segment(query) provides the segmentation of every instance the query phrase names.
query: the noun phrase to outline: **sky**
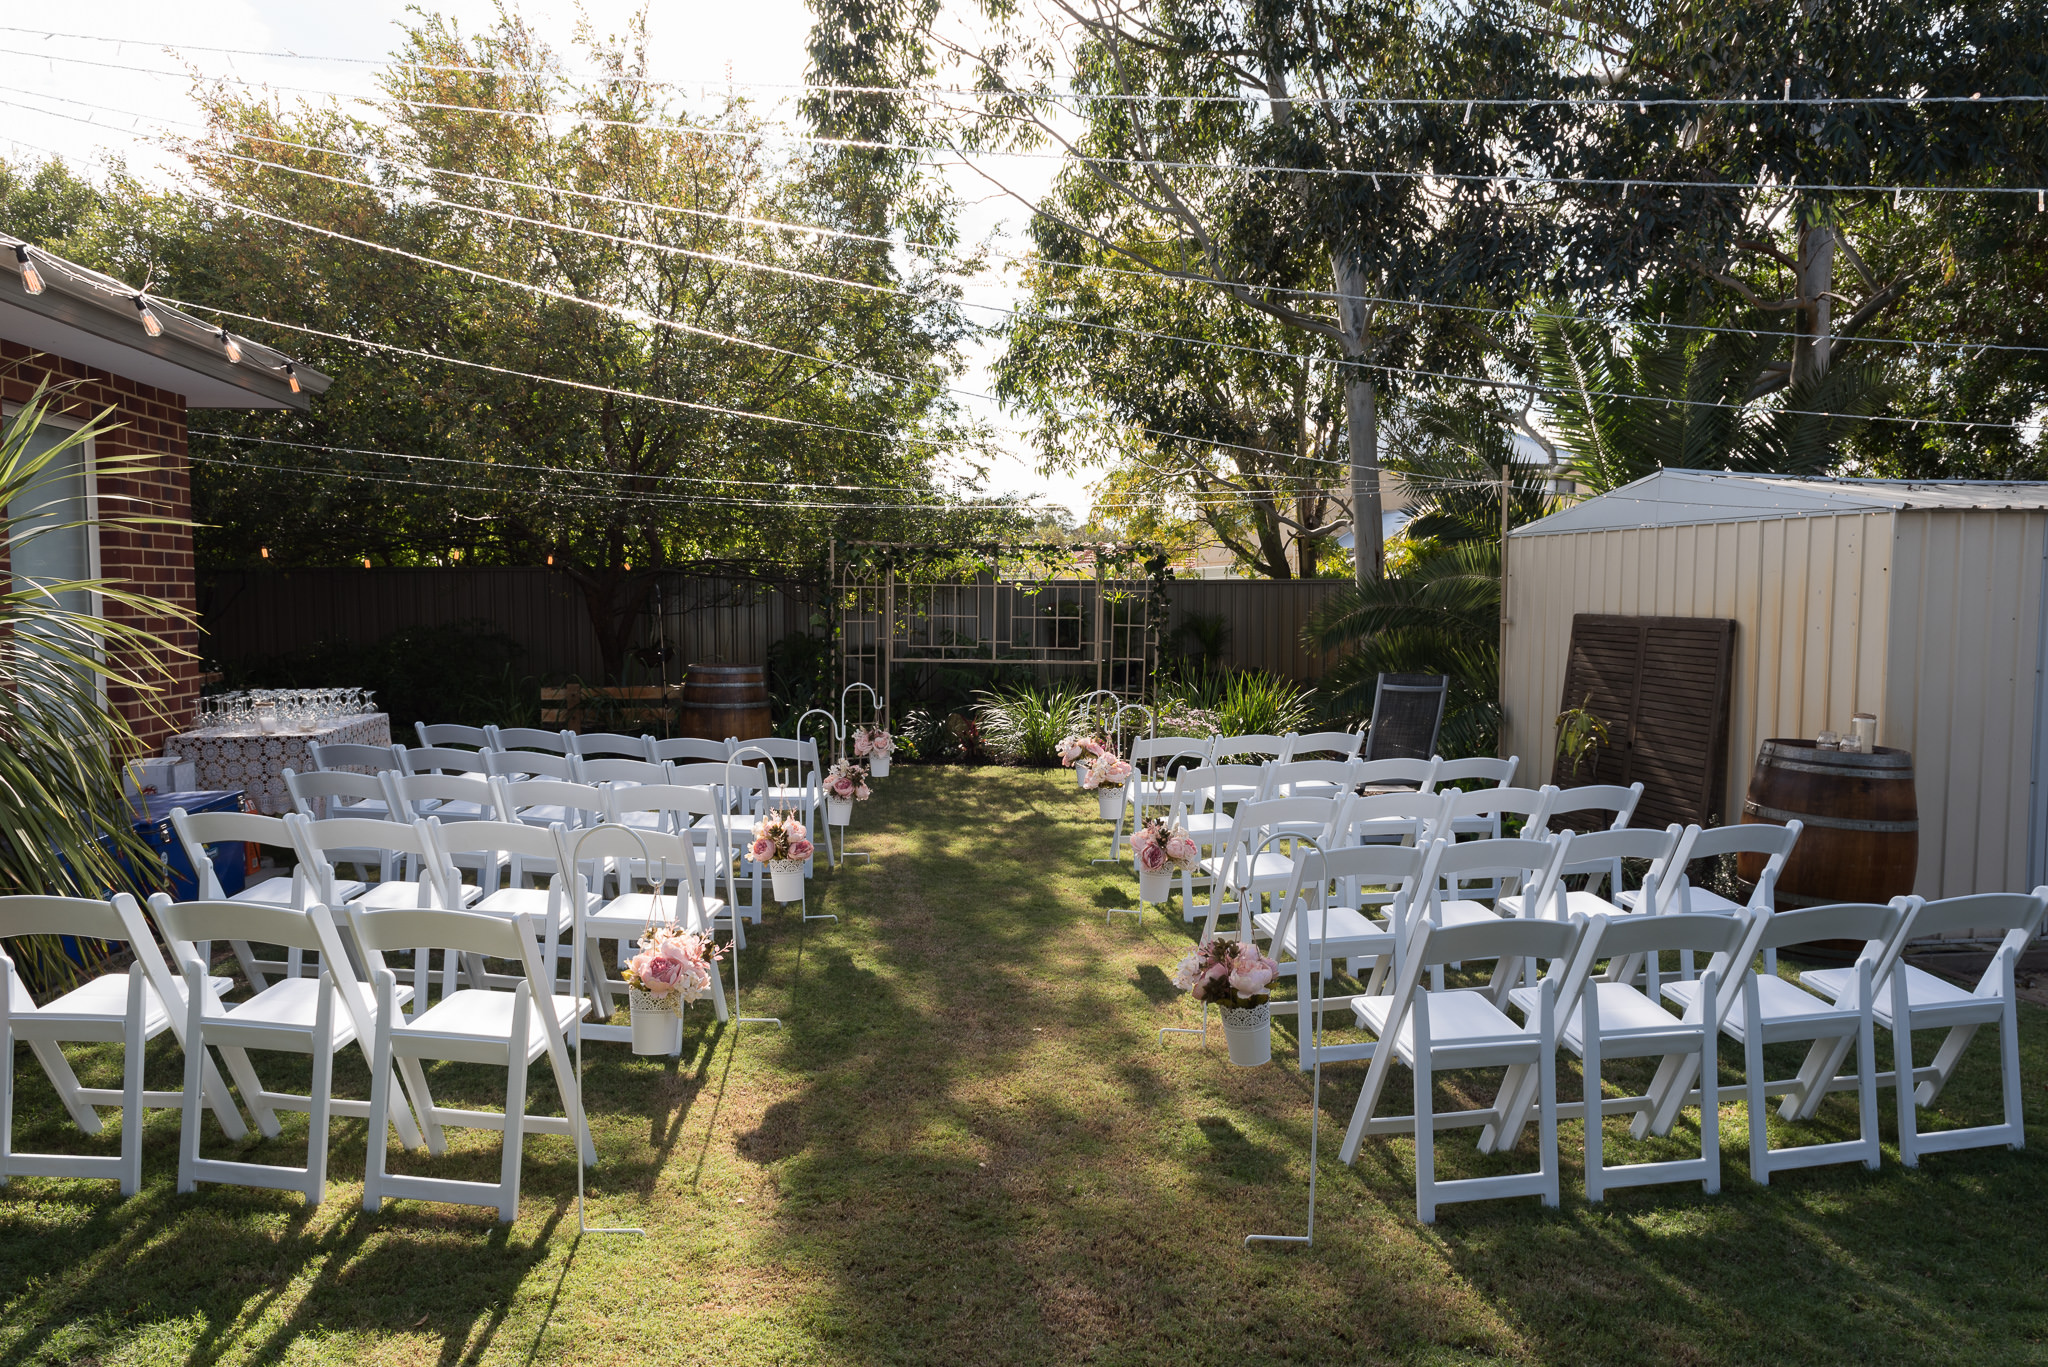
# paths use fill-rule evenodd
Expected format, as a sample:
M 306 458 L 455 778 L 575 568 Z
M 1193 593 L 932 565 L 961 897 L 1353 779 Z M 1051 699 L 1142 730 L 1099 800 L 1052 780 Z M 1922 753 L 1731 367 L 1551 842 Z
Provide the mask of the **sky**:
M 66 58 L 123 66 L 195 68 L 204 73 L 354 95 L 371 94 L 377 62 L 396 47 L 408 0 L 353 0 L 347 4 L 255 4 L 245 0 L 212 0 L 200 5 L 168 6 L 136 0 L 77 0 L 72 5 L 0 10 L 0 27 L 30 19 L 51 29 L 0 29 L 0 101 L 16 99 L 75 116 L 68 119 L 0 103 L 0 154 L 39 158 L 55 152 L 76 168 L 89 168 L 112 153 L 143 174 L 168 179 L 171 159 L 131 133 L 151 130 L 151 122 L 194 119 L 188 81 L 84 65 Z M 668 0 L 650 6 L 650 63 L 655 76 L 682 85 L 801 85 L 810 12 L 802 0 Z M 1002 454 L 990 471 L 989 491 L 1031 495 L 1084 516 L 1088 503 L 1084 477 L 1039 475 L 1019 419 L 985 402 L 967 400 L 970 410 L 1004 433 Z M 582 66 L 572 42 L 580 15 L 601 35 L 623 33 L 640 0 L 585 0 L 581 5 L 530 1 L 520 9 L 573 68 Z M 998 250 L 1019 251 L 1027 212 L 970 173 L 961 173 L 955 186 L 967 204 L 960 227 L 970 240 L 995 232 Z M 496 13 L 491 0 L 443 0 L 433 6 L 472 31 L 489 26 Z M 997 269 L 965 290 L 969 304 L 1012 305 L 1016 291 Z M 1005 165 L 1005 179 L 1025 194 L 1041 193 L 1054 167 L 1049 162 Z M 987 393 L 989 347 L 971 348 L 960 389 Z M 357 60 L 321 61 L 252 57 L 203 51 L 211 47 Z M 795 94 L 756 88 L 752 93 L 765 102 Z M 986 323 L 996 315 L 969 308 L 968 317 Z M 67 33 L 119 40 L 111 43 L 59 36 Z

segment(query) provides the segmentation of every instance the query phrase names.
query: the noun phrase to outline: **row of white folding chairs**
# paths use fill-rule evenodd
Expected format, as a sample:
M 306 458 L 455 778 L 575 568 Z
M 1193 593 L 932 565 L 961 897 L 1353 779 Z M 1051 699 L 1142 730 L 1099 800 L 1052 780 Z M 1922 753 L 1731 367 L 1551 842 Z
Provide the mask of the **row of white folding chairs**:
M 505 1222 L 516 1214 L 524 1136 L 538 1132 L 570 1137 L 586 1163 L 595 1159 L 567 1046 L 583 1000 L 556 992 L 542 949 L 546 935 L 528 919 L 428 908 L 345 907 L 338 918 L 321 902 L 297 909 L 244 902 L 150 900 L 151 914 L 171 954 L 168 962 L 133 898 L 121 893 L 109 901 L 33 896 L 0 897 L 0 938 L 62 932 L 92 934 L 128 945 L 135 960 L 128 972 L 102 975 L 38 1008 L 0 949 L 0 1183 L 15 1175 L 112 1178 L 127 1196 L 140 1188 L 144 1111 L 181 1109 L 177 1189 L 187 1193 L 202 1181 L 301 1191 L 312 1205 L 325 1196 L 329 1118 L 343 1114 L 368 1121 L 364 1207 L 375 1212 L 387 1198 L 404 1197 L 494 1206 Z M 12 1146 L 16 1038 L 26 1040 L 81 1131 L 100 1132 L 99 1107 L 121 1108 L 119 1156 L 25 1154 Z M 202 1112 L 211 1109 L 229 1139 L 241 1140 L 248 1129 L 214 1062 L 217 1052 L 264 1136 L 277 1136 L 281 1109 L 309 1113 L 307 1162 L 294 1167 L 209 1158 L 201 1155 Z M 499 1129 L 505 1136 L 499 1181 L 491 1183 L 391 1174 L 387 1168 L 388 1133 L 395 1128 L 402 1146 L 446 1153 L 445 1128 Z M 206 961 L 211 940 L 262 939 L 318 954 L 322 973 L 257 988 L 242 1002 L 224 1002 L 231 980 L 210 975 Z M 413 951 L 416 966 L 430 950 L 519 965 L 508 992 L 473 984 L 426 1006 L 424 976 L 405 988 L 384 956 Z M 452 1108 L 434 1100 L 419 1061 L 434 1058 L 505 1066 L 508 1082 L 503 1113 Z M 81 1087 L 61 1049 L 64 1043 L 122 1043 L 125 1085 L 119 1093 Z M 185 1050 L 184 1087 L 178 1092 L 150 1092 L 141 1087 L 146 1043 L 169 1030 Z M 306 1094 L 266 1087 L 250 1052 L 277 1051 L 310 1055 L 313 1079 Z M 333 1057 L 352 1045 L 364 1052 L 372 1081 L 368 1099 L 333 1096 Z M 560 1116 L 532 1115 L 525 1105 L 527 1071 L 545 1054 L 565 1105 Z M 342 925 L 368 975 L 359 976 Z
M 1556 1121 L 1561 1117 L 1585 1119 L 1588 1198 L 1616 1186 L 1699 1180 L 1710 1193 L 1719 1187 L 1717 1039 L 1724 1033 L 1744 1047 L 1752 1177 L 1766 1183 L 1772 1171 L 1848 1160 L 1878 1166 L 1876 1088 L 1895 1088 L 1901 1158 L 1911 1167 L 1924 1152 L 2023 1142 L 2014 967 L 2048 907 L 2048 886 L 2034 892 L 1777 911 L 1757 903 L 1732 911 L 1447 918 L 1415 903 L 1414 888 L 1438 898 L 1446 860 L 1472 846 L 1435 841 L 1423 848 L 1386 846 L 1297 853 L 1297 881 L 1271 928 L 1277 953 L 1289 945 L 1324 965 L 1368 949 L 1391 964 L 1387 991 L 1346 999 L 1357 1024 L 1376 1037 L 1342 1055 L 1372 1060 L 1342 1151 L 1349 1163 L 1367 1133 L 1412 1133 L 1417 1141 L 1417 1216 L 1427 1222 L 1445 1202 L 1532 1193 L 1557 1204 Z M 1916 1113 L 1940 1095 L 1977 1028 L 1998 1028 L 2004 1115 L 2000 1124 L 1921 1134 Z M 1434 1131 L 1466 1124 L 1482 1127 L 1481 1150 L 1508 1152 L 1531 1116 L 1538 1121 L 1538 1172 L 1441 1184 L 1434 1179 Z M 1614 1166 L 1604 1162 L 1599 1115 L 1633 1112 L 1635 1135 L 1667 1134 L 1687 1104 L 1701 1107 L 1701 1154 L 1696 1160 Z M 1901 960 L 1908 940 L 1995 929 L 2004 939 L 1974 990 L 1965 991 Z M 1773 1149 L 1763 1117 L 1767 1096 L 1782 1095 L 1781 1117 L 1811 1119 L 1828 1091 L 1856 1090 L 1861 1120 L 1857 1139 Z M 1483 1066 L 1508 1069 L 1493 1106 L 1454 1117 L 1435 1114 L 1431 1078 L 1437 1070 Z M 1761 951 L 1845 938 L 1864 942 L 1854 968 L 1807 970 L 1797 985 L 1751 965 Z M 1398 890 L 1386 923 L 1374 927 L 1326 900 L 1343 881 L 1371 880 Z M 1658 1057 L 1660 1066 L 1646 1096 L 1604 1098 L 1602 1063 L 1616 1057 Z M 1554 1050 L 1561 1043 L 1584 1060 L 1584 1098 L 1603 1098 L 1595 1115 L 1556 1100 Z M 1414 1070 L 1415 1109 L 1406 1117 L 1376 1115 L 1390 1065 L 1397 1059 Z M 1449 991 L 1422 978 L 1452 963 L 1488 960 L 1498 965 L 1488 988 Z M 1765 1075 L 1762 1047 L 1790 1040 L 1810 1045 L 1798 1076 L 1774 1082 Z M 1660 953 L 1711 955 L 1698 979 L 1661 979 Z M 1928 1065 L 1916 1065 L 1911 1036 L 1915 1028 L 1948 1032 Z M 1875 1025 L 1892 1031 L 1897 1068 L 1877 1073 L 1872 1038 Z M 1310 997 L 1306 961 L 1296 957 L 1297 998 L 1319 1014 L 1338 1002 Z M 1520 963 L 1549 960 L 1541 982 L 1517 987 Z M 1312 1048 L 1311 1024 L 1298 1006 L 1303 1049 Z M 1851 1048 L 1859 1054 L 1854 1075 L 1839 1072 Z
M 720 740 L 681 738 L 660 740 L 645 734 L 636 736 L 619 733 L 582 733 L 531 728 L 470 727 L 466 725 L 414 723 L 421 749 L 462 748 L 477 751 L 529 751 L 591 758 L 610 757 L 679 762 L 723 761 L 742 743 L 735 738 Z

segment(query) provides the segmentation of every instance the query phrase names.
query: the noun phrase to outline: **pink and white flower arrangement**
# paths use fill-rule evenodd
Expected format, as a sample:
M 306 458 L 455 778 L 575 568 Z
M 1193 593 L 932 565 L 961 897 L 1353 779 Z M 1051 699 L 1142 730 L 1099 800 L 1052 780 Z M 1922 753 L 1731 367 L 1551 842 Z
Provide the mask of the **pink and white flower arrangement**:
M 1190 871 L 1196 869 L 1200 862 L 1200 849 L 1185 830 L 1179 826 L 1169 827 L 1161 818 L 1151 817 L 1131 837 L 1134 862 L 1140 872 L 1153 873 Z
M 1103 751 L 1088 759 L 1081 771 L 1081 785 L 1084 790 L 1094 791 L 1107 787 L 1121 787 L 1130 777 L 1133 772 L 1132 765 L 1113 752 Z
M 815 848 L 806 828 L 793 811 L 771 811 L 755 825 L 752 840 L 746 851 L 747 857 L 755 863 L 768 864 L 791 862 L 800 863 L 811 858 Z
M 852 761 L 842 760 L 835 763 L 824 781 L 825 794 L 829 800 L 845 802 L 864 801 L 870 799 L 871 791 L 867 783 L 869 775 L 865 767 Z
M 712 988 L 714 965 L 725 951 L 700 932 L 688 932 L 669 926 L 651 926 L 639 941 L 640 951 L 626 964 L 625 979 L 630 987 L 646 994 L 658 1005 L 685 1005 L 701 998 Z
M 1106 742 L 1099 737 L 1074 734 L 1066 737 L 1057 744 L 1056 751 L 1063 765 L 1072 766 L 1100 755 L 1108 749 Z
M 851 746 L 856 757 L 865 759 L 874 756 L 888 757 L 893 754 L 894 739 L 886 729 L 879 727 L 865 727 L 854 730 Z
M 1175 986 L 1190 993 L 1196 1001 L 1249 1010 L 1270 1001 L 1269 987 L 1279 973 L 1280 966 L 1262 952 L 1254 942 L 1212 938 L 1188 954 L 1179 962 L 1172 977 Z

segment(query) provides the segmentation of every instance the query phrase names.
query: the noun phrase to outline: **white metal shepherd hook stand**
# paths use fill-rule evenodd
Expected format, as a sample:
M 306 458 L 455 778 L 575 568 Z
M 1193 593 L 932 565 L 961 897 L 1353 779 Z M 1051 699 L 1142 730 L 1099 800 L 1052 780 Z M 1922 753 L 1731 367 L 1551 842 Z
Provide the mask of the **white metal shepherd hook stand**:
M 1247 1249 L 1257 1242 L 1312 1245 L 1316 1197 L 1322 1056 L 1320 1038 L 1323 1012 L 1315 1007 L 1313 976 L 1306 974 L 1301 978 L 1302 990 L 1311 992 L 1307 1045 L 1312 1051 L 1313 1060 L 1307 1230 L 1304 1235 L 1249 1234 L 1243 1239 Z M 1327 974 L 1329 966 L 1322 955 L 1324 932 L 1328 931 L 1326 917 L 1303 917 L 1309 924 L 1296 920 L 1296 943 L 1311 950 L 1311 973 Z M 1300 900 L 1304 846 L 1314 848 L 1319 856 L 1322 852 L 1318 843 L 1311 837 L 1297 835 L 1295 839 L 1295 872 L 1291 896 Z M 1248 925 L 1248 917 L 1240 914 L 1239 925 Z M 1321 900 L 1323 885 L 1319 884 L 1317 897 Z M 1328 992 L 1327 981 L 1322 988 L 1326 997 Z

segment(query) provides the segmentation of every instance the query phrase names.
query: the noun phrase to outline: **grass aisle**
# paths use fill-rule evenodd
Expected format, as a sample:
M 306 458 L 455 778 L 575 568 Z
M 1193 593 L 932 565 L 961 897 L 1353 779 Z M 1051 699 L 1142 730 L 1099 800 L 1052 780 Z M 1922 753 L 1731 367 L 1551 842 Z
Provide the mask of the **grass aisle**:
M 782 1016 L 786 1027 L 718 1027 L 692 1007 L 681 1066 L 593 1045 L 585 1087 L 603 1165 L 591 1177 L 593 1223 L 643 1223 L 652 1237 L 575 1236 L 574 1173 L 566 1140 L 530 1139 L 520 1220 L 507 1232 L 487 1212 L 400 1202 L 374 1218 L 360 1212 L 363 1124 L 335 1121 L 329 1201 L 310 1214 L 296 1197 L 226 1187 L 174 1194 L 176 1114 L 151 1116 L 144 1193 L 124 1204 L 109 1185 L 18 1179 L 0 1192 L 0 1367 L 40 1362 L 661 1363 L 1455 1362 L 2041 1362 L 2048 1353 L 2048 1289 L 2040 1233 L 2048 1208 L 2040 1150 L 1935 1156 L 1921 1172 L 1836 1167 L 1782 1175 L 1766 1191 L 1746 1179 L 1742 1106 L 1724 1108 L 1724 1194 L 1678 1186 L 1621 1192 L 1594 1209 L 1578 1184 L 1579 1126 L 1564 1125 L 1565 1207 L 1543 1213 L 1531 1199 L 1446 1208 L 1434 1231 L 1412 1223 L 1412 1146 L 1372 1140 L 1350 1170 L 1334 1157 L 1364 1066 L 1335 1066 L 1326 1079 L 1322 1200 L 1315 1249 L 1244 1251 L 1245 1232 L 1299 1232 L 1304 1218 L 1309 1089 L 1283 1036 L 1270 1068 L 1231 1069 L 1220 1044 L 1155 1034 L 1194 1015 L 1165 975 L 1191 938 L 1178 921 L 1102 917 L 1134 896 L 1130 872 L 1086 863 L 1107 848 L 1106 829 L 1065 774 L 901 767 L 860 811 L 852 844 L 876 856 L 813 882 L 814 907 L 842 918 L 805 926 L 774 908 L 743 960 L 746 1012 Z M 17 1061 L 17 1142 L 27 1148 L 106 1149 L 72 1132 L 27 1051 Z M 399 1170 L 494 1177 L 497 1137 L 457 1132 L 452 1158 L 398 1157 Z M 1942 1104 L 1957 1122 L 1989 1117 L 1996 1072 L 1981 1046 Z M 2048 1069 L 2048 1016 L 2022 1008 L 2029 1119 L 2039 1134 Z M 443 1067 L 436 1095 L 494 1106 L 504 1073 Z M 248 1148 L 257 1160 L 302 1162 L 304 1117 L 286 1116 L 283 1137 Z M 1679 1154 L 1697 1131 L 1638 1147 L 1610 1123 L 1610 1159 Z M 1439 1143 L 1441 1175 L 1479 1173 L 1468 1130 Z M 167 1039 L 152 1051 L 150 1086 L 176 1086 L 180 1057 Z M 1848 1101 L 1834 1099 L 1806 1139 L 1847 1132 Z M 336 1072 L 343 1095 L 365 1095 L 366 1071 L 354 1054 Z M 533 1072 L 535 1109 L 556 1105 L 543 1067 Z M 109 1055 L 80 1068 L 89 1083 L 117 1075 Z

